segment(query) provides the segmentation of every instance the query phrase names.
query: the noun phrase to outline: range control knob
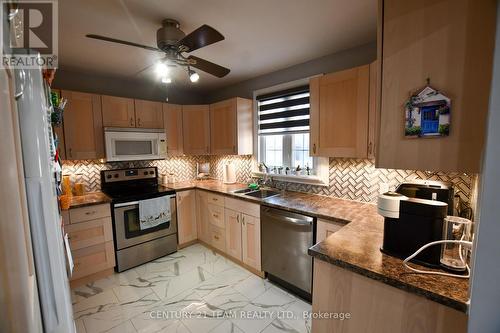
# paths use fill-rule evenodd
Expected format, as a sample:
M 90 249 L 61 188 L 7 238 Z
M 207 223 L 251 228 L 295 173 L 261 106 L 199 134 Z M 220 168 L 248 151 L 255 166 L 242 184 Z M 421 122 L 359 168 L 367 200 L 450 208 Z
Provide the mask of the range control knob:
M 149 173 L 146 171 L 144 171 L 144 175 L 147 175 Z
M 114 173 L 114 178 L 118 178 L 119 176 L 117 172 L 115 175 Z
M 154 171 L 150 171 L 149 174 L 152 175 L 154 174 Z

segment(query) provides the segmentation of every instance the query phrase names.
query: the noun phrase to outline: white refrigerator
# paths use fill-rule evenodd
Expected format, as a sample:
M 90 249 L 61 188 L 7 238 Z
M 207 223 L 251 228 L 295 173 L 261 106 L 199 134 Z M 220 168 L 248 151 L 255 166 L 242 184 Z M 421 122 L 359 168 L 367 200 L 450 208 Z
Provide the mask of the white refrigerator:
M 55 152 L 50 119 L 51 108 L 48 91 L 43 81 L 41 70 L 30 69 L 9 71 L 1 70 L 2 107 L 2 142 L 0 146 L 1 160 L 1 167 L 8 172 L 0 193 L 3 209 L 11 207 L 12 211 L 2 212 L 2 224 L 0 230 L 0 249 L 4 255 L 11 250 L 11 257 L 6 256 L 4 266 L 0 265 L 6 272 L 4 279 L 0 278 L 0 287 L 9 289 L 0 292 L 2 299 L 0 321 L 0 329 L 38 331 L 60 333 L 75 332 L 71 303 L 62 226 L 58 207 L 56 187 L 56 175 L 59 170 L 54 160 Z

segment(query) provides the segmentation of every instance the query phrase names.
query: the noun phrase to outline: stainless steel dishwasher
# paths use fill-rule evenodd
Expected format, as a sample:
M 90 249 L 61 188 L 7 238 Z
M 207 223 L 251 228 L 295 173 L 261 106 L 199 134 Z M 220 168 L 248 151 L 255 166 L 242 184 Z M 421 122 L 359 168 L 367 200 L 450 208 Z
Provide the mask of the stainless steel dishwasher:
M 307 252 L 309 247 L 313 246 L 314 236 L 313 230 L 314 226 L 314 218 L 307 216 L 290 212 L 283 210 L 261 206 L 261 211 L 262 269 L 266 272 L 269 279 L 279 284 L 305 299 L 311 300 L 312 282 L 312 259 Z

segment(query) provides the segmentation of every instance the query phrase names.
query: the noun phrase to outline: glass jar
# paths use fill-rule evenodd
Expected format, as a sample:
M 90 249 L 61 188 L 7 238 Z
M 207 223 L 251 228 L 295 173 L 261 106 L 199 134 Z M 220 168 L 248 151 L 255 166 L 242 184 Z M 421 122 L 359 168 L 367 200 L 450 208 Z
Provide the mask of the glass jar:
M 74 192 L 75 195 L 78 196 L 82 196 L 86 193 L 85 186 L 83 175 L 83 174 L 80 173 L 75 175 Z
M 444 267 L 454 271 L 465 271 L 468 263 L 470 251 L 469 252 L 470 247 L 457 242 L 455 243 L 444 243 L 441 248 L 441 257 L 440 262 Z M 443 240 L 458 241 L 471 241 L 471 230 L 472 222 L 468 219 L 455 216 L 448 216 L 444 219 L 443 232 Z

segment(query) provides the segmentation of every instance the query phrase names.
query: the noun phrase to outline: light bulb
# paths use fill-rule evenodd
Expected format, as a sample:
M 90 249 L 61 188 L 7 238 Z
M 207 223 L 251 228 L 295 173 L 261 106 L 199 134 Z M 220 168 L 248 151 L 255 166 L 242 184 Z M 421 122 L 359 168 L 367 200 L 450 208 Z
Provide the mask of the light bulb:
M 162 78 L 161 81 L 162 83 L 169 84 L 173 81 L 172 80 L 170 77 L 166 77 L 166 76 Z
M 168 72 L 168 68 L 164 63 L 160 62 L 159 61 L 156 65 L 155 71 L 159 77 L 166 77 L 166 76 Z
M 189 79 L 190 77 L 190 81 L 194 83 L 198 81 L 200 77 L 199 74 L 194 71 L 190 71 L 189 74 L 190 74 Z

